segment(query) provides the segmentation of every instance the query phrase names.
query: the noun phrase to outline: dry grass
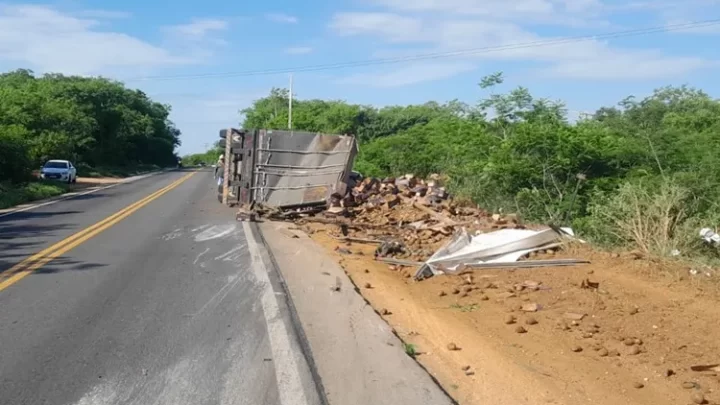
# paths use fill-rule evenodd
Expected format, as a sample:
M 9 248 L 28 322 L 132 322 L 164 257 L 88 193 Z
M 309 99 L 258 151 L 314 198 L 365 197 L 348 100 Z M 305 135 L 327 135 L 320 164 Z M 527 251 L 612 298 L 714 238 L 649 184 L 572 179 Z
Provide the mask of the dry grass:
M 637 184 L 627 183 L 622 185 L 612 197 L 607 199 L 604 204 L 594 206 L 593 214 L 599 222 L 604 223 L 606 231 L 622 242 L 632 244 L 644 254 L 651 255 L 669 256 L 673 250 L 688 245 L 687 234 L 681 226 L 687 218 L 684 206 L 690 196 L 686 189 L 666 179 L 656 188 Z

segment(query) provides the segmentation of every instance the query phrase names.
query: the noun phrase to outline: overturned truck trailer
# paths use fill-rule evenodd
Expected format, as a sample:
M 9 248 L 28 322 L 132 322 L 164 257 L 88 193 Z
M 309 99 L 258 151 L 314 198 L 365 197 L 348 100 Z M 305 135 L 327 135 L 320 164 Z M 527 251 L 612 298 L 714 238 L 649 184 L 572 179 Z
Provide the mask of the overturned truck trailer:
M 336 135 L 295 131 L 225 129 L 220 131 L 220 137 L 224 139 L 226 164 L 223 184 L 220 191 L 220 197 L 226 205 L 247 205 L 255 203 L 281 208 L 291 208 L 326 204 L 333 192 L 344 195 L 358 149 L 355 138 L 348 135 Z

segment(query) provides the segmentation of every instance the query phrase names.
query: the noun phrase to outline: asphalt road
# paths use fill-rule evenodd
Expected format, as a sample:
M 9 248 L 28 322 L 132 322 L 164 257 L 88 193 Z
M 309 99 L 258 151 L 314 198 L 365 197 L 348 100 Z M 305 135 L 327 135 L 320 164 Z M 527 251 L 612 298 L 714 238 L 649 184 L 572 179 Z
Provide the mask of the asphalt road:
M 0 405 L 70 405 L 131 404 L 144 405 L 263 404 L 302 405 L 317 403 L 317 396 L 287 321 L 287 314 L 271 272 L 255 263 L 260 256 L 247 226 L 234 220 L 233 210 L 218 204 L 211 171 L 200 171 L 119 221 L 0 290 Z M 0 218 L 0 277 L 28 257 L 103 220 L 187 175 L 188 171 L 172 171 Z

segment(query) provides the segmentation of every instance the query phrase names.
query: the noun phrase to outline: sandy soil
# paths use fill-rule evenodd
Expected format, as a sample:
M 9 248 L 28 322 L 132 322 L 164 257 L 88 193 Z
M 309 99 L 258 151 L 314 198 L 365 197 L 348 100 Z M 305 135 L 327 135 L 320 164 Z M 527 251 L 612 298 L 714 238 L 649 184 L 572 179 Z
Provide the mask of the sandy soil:
M 71 187 L 79 189 L 86 188 L 98 185 L 112 184 L 122 182 L 125 178 L 115 177 L 77 177 L 77 182 Z M 41 177 L 40 176 L 40 171 L 36 170 L 32 171 L 32 175 L 37 178 Z
M 338 260 L 363 295 L 404 340 L 418 351 L 417 359 L 460 404 L 476 405 L 531 404 L 671 404 L 720 403 L 719 367 L 693 372 L 692 366 L 720 364 L 720 313 L 716 283 L 687 275 L 688 268 L 680 264 L 668 264 L 592 251 L 585 247 L 572 247 L 563 252 L 540 255 L 589 259 L 593 264 L 581 266 L 519 270 L 477 270 L 468 276 L 439 276 L 416 283 L 410 276 L 414 269 L 389 266 L 373 259 L 374 245 L 340 243 L 330 237 L 325 226 L 318 225 L 305 229 Z M 521 310 L 522 305 L 539 308 L 535 313 Z M 350 254 L 337 252 L 338 246 L 350 250 Z M 584 315 L 582 320 L 573 320 L 571 315 Z
M 77 184 L 81 184 L 100 185 L 120 183 L 120 182 L 124 181 L 124 178 L 107 177 L 91 178 L 81 177 L 77 177 Z

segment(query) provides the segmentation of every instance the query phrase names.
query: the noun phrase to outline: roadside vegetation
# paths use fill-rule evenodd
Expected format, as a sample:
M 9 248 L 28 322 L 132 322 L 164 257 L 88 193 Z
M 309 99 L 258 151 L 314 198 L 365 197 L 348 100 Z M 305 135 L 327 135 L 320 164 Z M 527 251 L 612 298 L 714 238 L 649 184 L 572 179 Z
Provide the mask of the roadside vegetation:
M 191 166 L 196 166 L 203 163 L 209 166 L 213 164 L 217 163 L 218 157 L 224 153 L 224 149 L 218 146 L 217 142 L 214 147 L 203 153 L 193 154 L 183 156 L 182 160 L 184 165 Z
M 141 91 L 128 89 L 121 83 L 102 78 L 88 78 L 50 74 L 37 77 L 29 70 L 18 70 L 0 75 L 0 208 L 63 193 L 67 187 L 52 183 L 40 182 L 32 175 L 47 159 L 68 159 L 78 168 L 78 176 L 93 177 L 122 177 L 175 164 L 177 160 L 174 150 L 180 143 L 180 132 L 168 119 L 170 107 L 153 101 Z
M 65 184 L 54 182 L 42 182 L 37 181 L 21 184 L 11 185 L 7 183 L 0 183 L 0 209 L 4 209 L 28 202 L 52 197 L 63 194 L 68 191 L 69 187 Z
M 411 173 L 421 176 L 438 173 L 446 176 L 449 189 L 459 200 L 478 205 L 491 212 L 518 212 L 528 220 L 572 226 L 586 238 L 606 247 L 633 247 L 648 254 L 667 255 L 677 248 L 683 255 L 714 257 L 716 253 L 700 244 L 698 233 L 700 226 L 713 227 L 720 222 L 720 102 L 691 87 L 664 87 L 641 99 L 629 96 L 614 106 L 604 107 L 584 117 L 570 117 L 563 102 L 535 98 L 527 88 L 519 87 L 507 93 L 498 93 L 494 89 L 504 81 L 501 73 L 482 78 L 478 88 L 478 103 L 471 105 L 457 101 L 379 108 L 349 104 L 342 101 L 293 100 L 293 127 L 298 130 L 357 135 L 361 144 L 356 169 L 367 176 L 390 176 Z M 288 91 L 275 89 L 243 112 L 245 128 L 285 128 L 287 121 Z

